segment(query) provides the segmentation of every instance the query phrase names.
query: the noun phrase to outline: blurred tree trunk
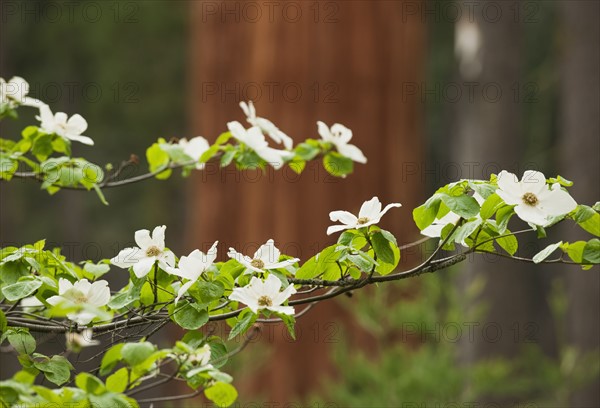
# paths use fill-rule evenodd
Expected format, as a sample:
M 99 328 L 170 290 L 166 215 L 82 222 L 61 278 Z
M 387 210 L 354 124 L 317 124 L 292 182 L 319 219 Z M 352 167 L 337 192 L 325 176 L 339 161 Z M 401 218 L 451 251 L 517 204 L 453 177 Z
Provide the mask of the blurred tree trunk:
M 477 84 L 474 101 L 463 98 L 457 106 L 457 124 L 454 157 L 465 168 L 470 165 L 476 170 L 472 177 L 487 178 L 492 172 L 497 174 L 501 169 L 506 169 L 520 176 L 525 169 L 522 159 L 525 146 L 521 124 L 520 101 L 513 99 L 512 88 L 521 81 L 521 26 L 510 17 L 511 2 L 494 2 L 496 7 L 502 7 L 502 18 L 494 22 L 482 20 L 482 13 L 477 13 L 474 22 L 462 21 L 457 26 L 457 54 L 463 83 L 469 81 Z M 546 293 L 548 272 L 543 269 L 492 256 L 472 258 L 466 265 L 460 277 L 460 285 L 465 294 L 466 320 L 477 324 L 474 340 L 463 336 L 461 347 L 462 361 L 468 365 L 478 361 L 496 357 L 516 358 L 527 342 L 534 341 L 546 354 L 555 355 L 557 347 Z M 469 296 L 471 287 L 483 278 L 486 284 L 476 297 Z M 490 397 L 490 402 L 508 404 Z M 521 238 L 521 249 L 526 246 Z M 496 92 L 498 88 L 502 93 L 500 97 Z M 482 92 L 487 85 L 489 92 Z M 520 256 L 525 253 L 520 249 Z
M 598 41 L 600 37 L 599 19 L 600 7 L 598 2 L 574 1 L 561 3 L 564 21 L 565 40 L 562 73 L 562 128 L 560 146 L 562 157 L 560 174 L 576 181 L 571 191 L 580 203 L 591 204 L 595 203 L 600 195 L 598 180 L 600 173 L 599 155 L 600 151 L 600 125 L 599 112 L 600 84 L 599 80 L 600 64 Z M 569 303 L 566 332 L 568 343 L 576 348 L 581 353 L 597 351 L 600 346 L 600 332 L 599 328 L 600 316 L 600 277 L 597 266 L 594 271 L 569 270 L 565 273 Z M 572 407 L 600 407 L 600 383 L 597 377 L 586 387 L 574 393 L 571 402 Z M 575 227 L 564 231 L 569 240 L 589 239 L 589 234 L 581 234 Z M 578 364 L 585 364 L 585 358 L 581 358 Z
M 357 210 L 362 202 L 377 194 L 383 202 L 402 201 L 404 211 L 391 211 L 383 225 L 400 234 L 399 239 L 405 242 L 415 237 L 410 211 L 422 198 L 419 178 L 402 179 L 403 165 L 420 163 L 423 151 L 420 109 L 416 102 L 406 103 L 401 96 L 402 84 L 420 82 L 424 49 L 424 26 L 414 17 L 402 22 L 402 2 L 376 2 L 311 2 L 295 3 L 302 16 L 276 6 L 271 17 L 263 7 L 261 18 L 255 19 L 241 7 L 236 14 L 233 2 L 228 15 L 221 6 L 208 10 L 203 2 L 191 2 L 190 118 L 192 130 L 212 140 L 225 129 L 227 121 L 238 120 L 248 126 L 238 104 L 240 100 L 254 99 L 258 115 L 270 119 L 297 142 L 309 137 L 318 138 L 316 121 L 345 124 L 354 131 L 353 142 L 361 148 L 370 161 L 367 166 L 356 164 L 354 174 L 345 179 L 331 179 L 318 163 L 311 163 L 299 178 L 291 170 L 237 173 L 231 169 L 207 168 L 205 172 L 192 178 L 189 193 L 189 219 L 193 219 L 188 232 L 189 250 L 199 245 L 207 248 L 211 240 L 220 239 L 220 259 L 230 245 L 250 255 L 270 237 L 283 252 L 305 260 L 336 239 L 325 235 L 329 212 L 336 209 Z M 243 372 L 252 372 L 241 385 L 243 393 L 252 389 L 269 400 L 281 403 L 315 390 L 322 382 L 322 373 L 333 373 L 328 357 L 334 343 L 343 336 L 338 323 L 351 321 L 335 303 L 327 302 L 316 307 L 297 326 L 299 342 L 286 341 L 281 327 L 277 327 L 270 347 L 269 364 L 255 362 L 252 369 L 243 367 Z M 346 333 L 357 341 L 367 336 L 350 325 Z

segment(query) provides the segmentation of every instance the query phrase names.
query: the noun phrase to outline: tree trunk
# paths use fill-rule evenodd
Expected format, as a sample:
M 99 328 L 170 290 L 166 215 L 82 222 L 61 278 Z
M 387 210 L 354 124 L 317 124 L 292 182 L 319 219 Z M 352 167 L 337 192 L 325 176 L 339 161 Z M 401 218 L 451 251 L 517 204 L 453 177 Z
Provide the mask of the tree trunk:
M 522 34 L 519 24 L 509 17 L 511 2 L 489 2 L 502 9 L 502 18 L 494 22 L 483 20 L 484 13 L 476 13 L 475 22 L 461 21 L 457 27 L 457 41 L 464 35 L 470 34 L 470 40 L 479 39 L 479 45 L 476 52 L 466 44 L 464 49 L 457 42 L 462 83 L 471 82 L 475 84 L 474 99 L 462 98 L 457 106 L 457 123 L 454 156 L 464 169 L 472 169 L 467 176 L 478 178 L 488 178 L 490 174 L 506 169 L 520 176 L 525 169 L 523 158 L 524 148 L 520 109 L 520 101 L 514 99 L 512 91 L 514 84 L 519 84 L 521 71 L 520 45 Z M 494 357 L 516 358 L 527 342 L 535 342 L 547 355 L 556 355 L 557 351 L 552 319 L 546 297 L 547 279 L 548 272 L 540 268 L 492 256 L 473 258 L 464 268 L 460 278 L 460 284 L 465 293 L 466 317 L 474 324 L 477 335 L 472 339 L 464 337 L 461 346 L 461 360 L 467 364 Z M 485 286 L 476 298 L 468 296 L 471 286 L 481 279 L 485 280 Z M 499 401 L 491 397 L 488 401 L 507 405 L 510 399 Z M 482 305 L 486 308 L 483 316 L 477 313 Z M 520 237 L 521 249 L 527 245 Z M 479 7 L 487 7 L 484 1 Z M 526 254 L 520 249 L 519 255 Z
M 336 239 L 325 235 L 329 212 L 336 209 L 357 210 L 362 202 L 378 194 L 382 202 L 401 201 L 405 207 L 386 216 L 383 227 L 399 232 L 403 242 L 414 238 L 416 231 L 407 227 L 411 221 L 410 211 L 422 198 L 419 178 L 401 179 L 405 166 L 422 162 L 423 141 L 420 106 L 402 100 L 401 91 L 404 83 L 418 83 L 422 70 L 424 27 L 415 16 L 401 22 L 403 2 L 300 2 L 287 7 L 275 6 L 272 13 L 263 5 L 261 18 L 256 18 L 256 11 L 236 1 L 226 13 L 226 4 L 207 8 L 210 3 L 192 2 L 190 91 L 191 127 L 195 133 L 214 139 L 231 119 L 246 122 L 237 102 L 253 98 L 259 115 L 270 119 L 298 143 L 306 138 L 318 138 L 316 120 L 322 120 L 328 124 L 341 123 L 354 130 L 353 142 L 361 148 L 369 160 L 368 166 L 356 164 L 354 173 L 346 179 L 335 179 L 327 175 L 319 163 L 310 163 L 300 177 L 289 170 L 237 173 L 231 169 L 208 168 L 203 174 L 192 177 L 189 193 L 191 225 L 188 232 L 189 249 L 210 246 L 209 241 L 220 239 L 220 259 L 230 245 L 249 255 L 270 237 L 283 252 L 305 260 Z M 280 327 L 270 347 L 269 362 L 254 367 L 241 386 L 243 396 L 250 388 L 272 401 L 284 402 L 315 389 L 322 382 L 320 374 L 334 372 L 327 355 L 331 352 L 329 341 L 340 338 L 330 336 L 344 316 L 342 309 L 332 302 L 319 305 L 297 327 L 300 339 L 295 343 L 287 342 Z M 348 333 L 354 337 L 365 336 L 350 328 Z
M 600 196 L 598 177 L 600 170 L 599 156 L 600 152 L 600 132 L 599 111 L 600 85 L 599 81 L 600 63 L 598 44 L 600 36 L 599 21 L 600 7 L 598 2 L 574 1 L 562 3 L 565 33 L 562 81 L 562 127 L 560 149 L 562 157 L 560 174 L 568 178 L 576 181 L 572 189 L 572 193 L 579 203 L 594 204 Z M 576 348 L 581 353 L 597 351 L 600 345 L 600 275 L 596 266 L 593 271 L 583 271 L 570 268 L 565 273 L 569 303 L 566 330 L 568 343 Z M 597 376 L 587 387 L 575 392 L 571 401 L 572 407 L 600 407 L 600 380 Z M 589 239 L 589 234 L 580 234 L 577 229 L 570 228 L 564 231 L 568 240 Z M 580 358 L 579 363 L 585 365 L 585 358 Z

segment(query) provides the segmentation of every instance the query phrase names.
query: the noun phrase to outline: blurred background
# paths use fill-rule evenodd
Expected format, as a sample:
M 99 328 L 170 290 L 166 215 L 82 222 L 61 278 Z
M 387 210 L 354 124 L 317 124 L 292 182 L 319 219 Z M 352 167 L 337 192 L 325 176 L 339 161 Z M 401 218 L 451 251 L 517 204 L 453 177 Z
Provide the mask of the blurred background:
M 390 212 L 382 224 L 406 244 L 419 238 L 410 212 L 443 184 L 463 178 L 486 178 L 504 168 L 521 175 L 524 170 L 535 169 L 576 181 L 571 191 L 578 203 L 594 204 L 599 198 L 600 152 L 599 1 L 280 1 L 93 1 L 74 2 L 0 1 L 0 76 L 22 75 L 31 85 L 31 95 L 48 102 L 53 110 L 84 115 L 90 125 L 86 134 L 96 141 L 94 148 L 76 145 L 73 153 L 101 164 L 127 160 L 133 152 L 143 158 L 139 168 L 130 167 L 128 175 L 144 172 L 144 150 L 158 138 L 203 136 L 213 142 L 230 120 L 244 121 L 238 102 L 253 99 L 259 115 L 270 119 L 297 142 L 316 136 L 316 120 L 343 123 L 354 131 L 354 141 L 370 159 L 345 180 L 332 179 L 314 162 L 299 177 L 290 171 L 243 172 L 211 167 L 184 180 L 176 174 L 168 182 L 153 180 L 105 192 L 110 206 L 103 206 L 93 193 L 62 191 L 51 198 L 32 182 L 0 183 L 1 246 L 26 244 L 46 237 L 48 247 L 61 246 L 71 260 L 110 258 L 133 241 L 134 230 L 167 224 L 167 245 L 180 256 L 219 239 L 221 259 L 229 245 L 250 253 L 272 236 L 284 253 L 306 259 L 336 239 L 325 235 L 329 211 L 337 209 L 356 211 L 362 202 L 377 194 L 383 202 L 402 202 L 403 208 Z M 349 298 L 321 303 L 298 322 L 298 342 L 289 342 L 280 326 L 265 326 L 260 339 L 229 365 L 244 406 L 399 407 L 462 406 L 552 407 L 600 407 L 599 353 L 600 277 L 598 267 L 586 271 L 566 266 L 536 267 L 482 256 L 439 273 L 358 292 Z M 9 138 L 34 121 L 34 114 L 24 109 L 19 122 L 1 123 L 2 137 Z M 518 255 L 529 256 L 555 240 L 522 241 Z M 431 248 L 405 252 L 401 266 L 408 267 L 422 259 Z M 168 330 L 161 341 L 168 343 L 181 334 Z M 575 229 L 565 228 L 560 235 L 577 240 Z M 109 276 L 115 284 L 124 283 L 117 270 Z

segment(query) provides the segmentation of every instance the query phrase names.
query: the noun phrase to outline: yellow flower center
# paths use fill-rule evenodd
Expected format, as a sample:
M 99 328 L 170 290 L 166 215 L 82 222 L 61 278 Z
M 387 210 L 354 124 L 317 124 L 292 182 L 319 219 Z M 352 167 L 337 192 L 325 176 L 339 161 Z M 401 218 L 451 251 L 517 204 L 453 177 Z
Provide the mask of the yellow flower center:
M 263 261 L 259 259 L 253 259 L 250 264 L 255 268 L 259 269 L 263 269 L 265 265 Z
M 536 195 L 532 194 L 534 193 L 527 192 L 522 196 L 522 200 L 526 205 L 533 206 L 537 205 L 538 201 L 539 201 Z
M 358 217 L 357 223 L 358 225 L 362 225 L 367 223 L 368 221 L 369 223 L 369 218 L 367 217 L 360 217 L 359 219 Z
M 269 297 L 265 295 L 262 295 L 258 300 L 258 305 L 262 307 L 269 307 L 273 305 L 272 299 Z
M 159 255 L 161 252 L 161 251 L 158 247 L 154 246 L 150 246 L 146 251 L 146 256 L 150 257 L 154 257 Z
M 87 297 L 85 295 L 81 294 L 79 295 L 73 299 L 74 303 L 79 304 L 86 303 L 87 301 Z

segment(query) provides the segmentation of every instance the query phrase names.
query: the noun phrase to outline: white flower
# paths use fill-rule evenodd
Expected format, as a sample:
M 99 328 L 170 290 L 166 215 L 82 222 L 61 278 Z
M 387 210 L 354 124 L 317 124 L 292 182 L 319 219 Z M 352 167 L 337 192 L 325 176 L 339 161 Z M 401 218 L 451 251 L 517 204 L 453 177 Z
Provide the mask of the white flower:
M 173 253 L 165 248 L 165 235 L 166 225 L 154 227 L 151 238 L 149 230 L 143 229 L 135 232 L 135 241 L 139 247 L 131 247 L 121 250 L 117 256 L 111 259 L 111 263 L 119 267 L 127 269 L 133 267 L 134 274 L 139 278 L 146 276 L 157 261 L 160 268 L 166 271 L 168 268 L 174 266 L 175 262 L 175 257 Z
M 382 210 L 382 205 L 377 196 L 372 198 L 372 199 L 363 203 L 359 211 L 358 217 L 347 211 L 333 211 L 329 214 L 331 222 L 340 222 L 344 225 L 334 225 L 327 228 L 327 235 L 347 229 L 356 229 L 365 227 L 376 224 L 380 221 L 383 215 L 390 209 L 394 207 L 401 207 L 401 203 L 393 203 L 389 204 Z
M 175 304 L 177 304 L 179 300 L 200 277 L 213 263 L 216 258 L 218 241 L 216 241 L 208 251 L 206 254 L 198 250 L 191 252 L 189 256 L 182 256 L 179 261 L 178 268 L 168 267 L 166 272 L 188 280 L 178 291 L 178 294 L 175 300 Z
M 69 332 L 65 333 L 66 340 L 68 349 L 78 352 L 83 348 L 98 345 L 102 343 L 97 340 L 93 340 L 93 330 L 90 328 L 82 330 L 81 334 L 76 332 Z
M 229 298 L 230 300 L 242 302 L 250 308 L 256 315 L 260 309 L 267 309 L 274 312 L 292 315 L 295 313 L 293 306 L 280 306 L 291 296 L 297 292 L 293 285 L 289 285 L 284 291 L 280 292 L 282 282 L 276 276 L 271 274 L 267 278 L 264 282 L 256 277 L 252 277 L 251 281 L 246 287 L 240 288 L 234 288 Z
M 211 358 L 211 350 L 210 345 L 206 344 L 204 346 L 198 349 L 193 353 L 189 354 L 187 361 L 195 365 L 204 366 L 212 368 L 212 365 L 208 364 Z
M 67 114 L 63 112 L 52 113 L 50 109 L 47 105 L 40 106 L 40 115 L 35 118 L 41 121 L 40 130 L 45 133 L 50 134 L 55 134 L 66 139 L 80 142 L 87 145 L 93 145 L 94 143 L 92 139 L 81 134 L 87 129 L 87 122 L 81 115 L 76 114 L 68 118 Z
M 285 268 L 299 261 L 299 259 L 297 258 L 290 259 L 279 262 L 279 260 L 281 253 L 274 245 L 273 239 L 269 239 L 266 243 L 261 246 L 254 254 L 253 259 L 238 252 L 233 248 L 229 248 L 228 256 L 236 260 L 247 268 L 255 272 L 263 273 L 268 270 L 273 269 Z
M 257 126 L 277 143 L 284 144 L 285 149 L 291 150 L 293 146 L 293 140 L 278 128 L 270 121 L 268 119 L 256 116 L 256 111 L 252 101 L 247 103 L 243 101 L 239 104 L 247 118 L 247 122 L 253 126 Z
M 317 122 L 318 128 L 318 132 L 324 142 L 332 143 L 340 154 L 351 159 L 356 162 L 362 163 L 366 163 L 367 159 L 358 147 L 349 143 L 353 135 L 351 130 L 344 126 L 336 123 L 329 128 L 324 122 L 319 121 Z
M 441 218 L 436 218 L 432 223 L 432 224 L 422 230 L 421 234 L 429 237 L 436 238 L 441 237 L 441 234 L 444 227 L 449 224 L 455 224 L 459 221 L 461 217 L 455 213 L 450 211 Z M 482 196 L 475 192 L 473 196 L 481 207 L 485 200 Z M 480 218 L 480 214 L 477 214 L 476 218 Z
M 107 281 L 101 280 L 91 283 L 86 279 L 83 279 L 72 284 L 68 279 L 60 278 L 58 283 L 59 287 L 59 294 L 46 299 L 48 303 L 54 306 L 61 304 L 67 307 L 73 307 L 83 305 L 90 305 L 97 308 L 104 306 L 110 301 L 110 291 Z M 97 315 L 89 310 L 81 310 L 83 311 L 72 313 L 68 313 L 67 317 L 71 320 L 81 325 L 85 325 L 91 322 Z
M 22 77 L 15 76 L 7 82 L 2 78 L 0 78 L 0 104 L 8 104 L 12 107 L 15 107 L 19 105 L 29 106 L 39 108 L 45 104 L 39 100 L 27 96 L 29 92 L 29 85 Z
M 524 172 L 522 179 L 519 181 L 516 175 L 503 170 L 498 175 L 497 180 L 498 188 L 496 192 L 505 203 L 509 205 L 515 205 L 515 213 L 524 221 L 534 225 L 545 226 L 551 222 L 550 218 L 567 214 L 576 208 L 577 204 L 573 198 L 556 183 L 550 187 L 546 183 L 545 175 L 540 172 L 528 170 Z
M 294 153 L 287 151 L 274 149 L 268 146 L 268 144 L 262 132 L 259 127 L 255 126 L 247 130 L 238 122 L 234 121 L 227 124 L 229 130 L 233 137 L 253 150 L 264 160 L 276 169 L 280 168 L 284 165 L 285 161 L 294 157 Z
M 191 139 L 189 141 L 185 138 L 179 139 L 178 145 L 182 148 L 184 153 L 192 159 L 197 162 L 198 162 L 201 156 L 208 150 L 210 146 L 208 142 L 205 138 L 199 136 Z M 205 164 L 203 163 L 197 163 L 196 166 L 197 169 L 203 169 Z
M 44 304 L 35 296 L 30 296 L 25 298 L 21 299 L 19 304 L 22 308 L 23 306 L 23 311 L 30 313 L 44 307 Z

